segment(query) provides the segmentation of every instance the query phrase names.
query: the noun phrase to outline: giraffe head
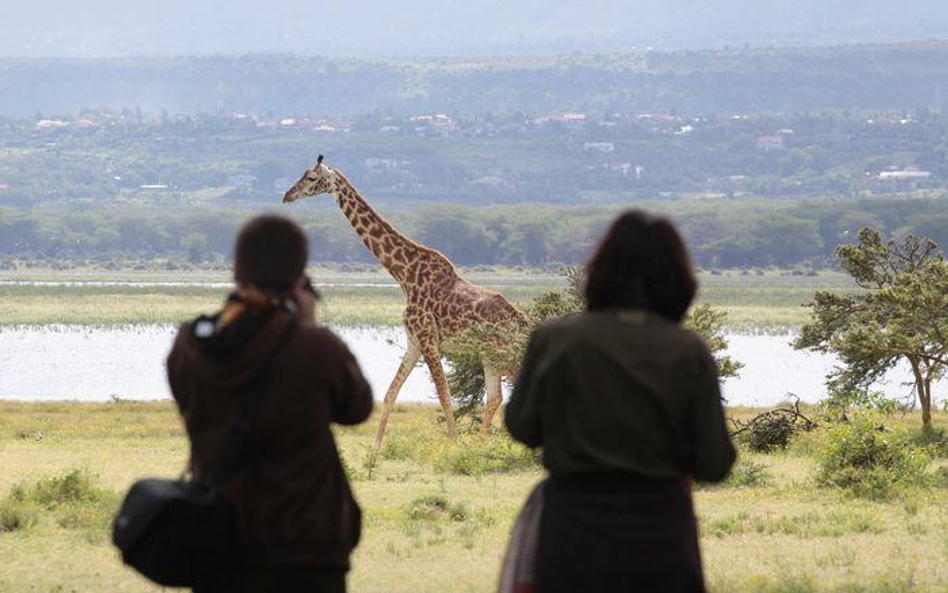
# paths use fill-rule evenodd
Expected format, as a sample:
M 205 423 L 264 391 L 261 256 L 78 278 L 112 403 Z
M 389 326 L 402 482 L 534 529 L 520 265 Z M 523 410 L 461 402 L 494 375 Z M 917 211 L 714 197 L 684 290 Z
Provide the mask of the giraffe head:
M 314 196 L 330 192 L 335 188 L 336 174 L 334 170 L 323 164 L 324 155 L 319 155 L 318 159 L 315 165 L 306 171 L 302 176 L 285 194 L 283 199 L 283 203 L 293 202 L 304 197 Z

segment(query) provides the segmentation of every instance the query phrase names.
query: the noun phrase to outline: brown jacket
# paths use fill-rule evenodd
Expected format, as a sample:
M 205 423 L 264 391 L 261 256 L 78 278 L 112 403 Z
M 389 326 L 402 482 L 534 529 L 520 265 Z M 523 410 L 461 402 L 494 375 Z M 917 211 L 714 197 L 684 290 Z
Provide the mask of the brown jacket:
M 372 392 L 347 346 L 328 329 L 318 327 L 298 328 L 274 357 L 263 399 L 241 450 L 240 472 L 222 488 L 237 506 L 244 561 L 247 565 L 289 564 L 348 568 L 348 556 L 359 540 L 361 511 L 353 498 L 329 423 L 356 424 L 366 420 L 372 408 Z M 239 398 L 259 373 L 268 353 L 276 348 L 290 320 L 289 314 L 279 310 L 228 360 L 209 354 L 187 324 L 180 328 L 167 362 L 169 380 L 191 442 L 191 467 L 196 480 L 207 480 L 227 441 L 230 427 L 237 414 Z

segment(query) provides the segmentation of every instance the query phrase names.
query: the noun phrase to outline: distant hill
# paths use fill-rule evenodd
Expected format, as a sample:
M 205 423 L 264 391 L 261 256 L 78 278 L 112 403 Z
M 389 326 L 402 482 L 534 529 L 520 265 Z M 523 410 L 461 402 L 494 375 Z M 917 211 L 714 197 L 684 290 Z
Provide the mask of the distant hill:
M 92 59 L 0 58 L 0 116 L 72 113 L 84 108 L 140 109 L 146 111 L 214 113 L 221 107 L 227 112 L 336 114 L 387 111 L 398 113 L 447 112 L 473 113 L 578 110 L 654 111 L 699 114 L 826 110 L 884 110 L 941 109 L 948 91 L 948 42 L 910 44 L 769 49 L 738 48 L 696 51 L 640 51 L 606 54 L 576 54 L 530 57 L 391 59 L 347 59 L 266 55 L 148 58 L 105 58 Z
M 213 0 L 169 0 L 131 3 L 121 0 L 85 0 L 81 2 L 37 0 L 5 3 L 0 20 L 0 56 L 116 57 L 150 55 L 281 53 L 357 56 L 440 56 L 622 51 L 650 46 L 666 49 L 736 46 L 819 45 L 892 42 L 948 37 L 948 5 L 942 0 L 714 0 L 408 0 L 398 2 L 303 0 L 230 0 L 224 4 Z

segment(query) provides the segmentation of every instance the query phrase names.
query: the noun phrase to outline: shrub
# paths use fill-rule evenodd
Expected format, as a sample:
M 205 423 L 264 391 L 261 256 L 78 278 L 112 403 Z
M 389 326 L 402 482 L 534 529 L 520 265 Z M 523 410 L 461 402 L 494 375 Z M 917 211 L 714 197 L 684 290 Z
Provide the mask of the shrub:
M 14 488 L 12 497 L 23 502 L 32 502 L 47 508 L 51 508 L 61 505 L 82 502 L 95 502 L 101 499 L 103 492 L 94 485 L 94 479 L 86 470 L 74 469 L 63 474 L 44 478 L 35 483 L 32 487 L 19 486 Z
M 747 460 L 749 461 L 739 461 L 734 467 L 726 482 L 729 485 L 737 487 L 759 487 L 768 485 L 772 482 L 772 477 L 768 468 L 765 464 Z
M 445 496 L 437 495 L 427 495 L 414 499 L 408 506 L 406 512 L 407 519 L 414 521 L 421 520 L 427 521 L 438 520 L 445 516 L 448 512 L 450 504 Z
M 34 525 L 37 520 L 37 513 L 33 508 L 9 499 L 4 501 L 0 502 L 0 533 L 18 531 L 26 529 Z
M 97 500 L 71 504 L 63 506 L 57 509 L 56 524 L 65 529 L 88 529 L 97 532 L 100 539 L 108 529 L 119 505 L 118 497 L 114 495 L 103 495 Z
M 828 419 L 835 420 L 845 418 L 847 412 L 853 410 L 860 410 L 877 412 L 888 415 L 904 410 L 906 406 L 898 401 L 887 397 L 884 393 L 866 390 L 854 389 L 840 389 L 830 385 L 828 397 L 821 402 L 819 408 Z
M 850 422 L 831 425 L 828 430 L 827 441 L 819 456 L 818 483 L 845 489 L 859 497 L 874 499 L 887 499 L 905 487 L 924 484 L 929 481 L 927 471 L 931 459 L 925 450 L 915 445 L 903 435 L 895 434 L 874 423 L 865 414 L 854 414 Z
M 406 435 L 395 435 L 386 439 L 380 454 L 383 459 L 397 461 L 411 459 L 417 449 L 410 436 Z
M 456 418 L 471 417 L 476 423 L 485 395 L 486 384 L 482 366 L 486 362 L 499 369 L 518 369 L 528 339 L 530 328 L 526 326 L 517 327 L 501 324 L 484 323 L 469 329 L 452 338 L 452 345 L 444 354 L 450 364 L 447 374 L 452 399 L 456 408 L 455 413 Z
M 503 435 L 485 437 L 472 435 L 460 437 L 456 443 L 449 444 L 435 453 L 434 464 L 436 469 L 452 473 L 469 476 L 478 476 L 489 473 L 512 471 L 537 467 L 540 459 L 538 452 L 533 451 Z
M 447 519 L 453 522 L 463 522 L 472 516 L 464 503 L 451 504 L 445 496 L 438 494 L 433 494 L 415 498 L 408 506 L 406 510 L 406 517 L 412 521 L 436 521 Z
M 16 525 L 21 523 L 26 526 L 34 523 L 38 508 L 52 511 L 56 522 L 61 527 L 67 529 L 87 529 L 95 535 L 94 540 L 98 541 L 103 538 L 119 503 L 118 496 L 96 486 L 94 478 L 86 470 L 74 469 L 58 475 L 43 478 L 31 484 L 19 484 L 13 487 L 3 505 L 6 515 L 1 521 Z

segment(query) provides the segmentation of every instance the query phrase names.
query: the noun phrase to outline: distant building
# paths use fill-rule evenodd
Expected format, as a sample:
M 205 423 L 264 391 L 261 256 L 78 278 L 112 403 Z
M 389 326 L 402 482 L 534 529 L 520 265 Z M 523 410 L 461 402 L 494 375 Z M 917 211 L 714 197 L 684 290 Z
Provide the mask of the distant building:
M 884 187 L 886 191 L 893 191 L 908 192 L 913 191 L 918 188 L 919 183 L 929 180 L 932 176 L 932 172 L 915 169 L 906 169 L 900 170 L 890 169 L 879 173 L 877 178 L 880 185 Z
M 911 169 L 907 170 L 893 170 L 880 172 L 878 176 L 879 180 L 900 181 L 918 181 L 930 178 L 932 174 L 928 171 Z
M 583 145 L 583 150 L 586 152 L 594 152 L 609 153 L 614 152 L 615 148 L 614 143 L 608 142 L 588 142 Z
M 784 135 L 778 134 L 771 135 L 767 135 L 758 137 L 755 143 L 757 149 L 766 151 L 783 149 L 785 145 Z
M 636 115 L 636 119 L 640 121 L 648 121 L 670 123 L 676 123 L 681 121 L 680 117 L 675 115 L 667 114 L 640 113 Z
M 227 186 L 233 187 L 252 188 L 258 183 L 258 177 L 248 173 L 237 173 L 229 177 L 226 182 Z
M 165 190 L 169 190 L 169 185 L 165 184 L 142 184 L 139 189 L 145 190 L 158 191 Z
M 393 158 L 373 158 L 364 158 L 364 164 L 368 169 L 376 171 L 388 171 L 395 170 L 398 166 L 398 160 Z
M 534 119 L 533 123 L 537 125 L 543 125 L 547 123 L 553 122 L 565 124 L 571 124 L 575 125 L 582 124 L 586 121 L 586 114 L 577 112 L 563 112 L 542 116 Z
M 60 120 L 42 119 L 37 122 L 35 127 L 40 130 L 45 130 L 58 129 L 63 128 L 69 126 L 68 122 Z
M 394 158 L 383 158 L 371 157 L 364 159 L 363 163 L 368 169 L 379 172 L 386 172 L 409 169 L 413 162 L 409 160 L 401 160 Z

